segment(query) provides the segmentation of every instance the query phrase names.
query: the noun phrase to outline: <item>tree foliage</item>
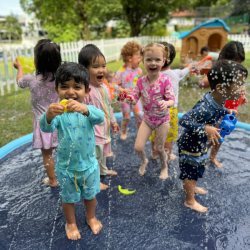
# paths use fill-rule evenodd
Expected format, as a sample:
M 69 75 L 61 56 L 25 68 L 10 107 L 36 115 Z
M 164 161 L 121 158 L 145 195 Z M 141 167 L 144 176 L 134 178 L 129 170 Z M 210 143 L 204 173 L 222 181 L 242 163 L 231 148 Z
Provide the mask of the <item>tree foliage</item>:
M 6 34 L 9 40 L 11 41 L 11 39 L 20 39 L 20 37 L 22 34 L 22 29 L 20 23 L 19 23 L 17 18 L 12 15 L 10 15 L 6 17 L 5 22 L 2 26 L 1 29 L 6 30 Z

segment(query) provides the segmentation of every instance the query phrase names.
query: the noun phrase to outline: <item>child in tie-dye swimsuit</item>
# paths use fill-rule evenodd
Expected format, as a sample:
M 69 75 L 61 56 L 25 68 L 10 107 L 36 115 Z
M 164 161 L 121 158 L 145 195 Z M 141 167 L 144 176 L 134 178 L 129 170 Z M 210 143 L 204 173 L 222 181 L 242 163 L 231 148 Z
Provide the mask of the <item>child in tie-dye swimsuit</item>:
M 141 161 L 139 172 L 143 176 L 148 161 L 144 149 L 147 140 L 153 129 L 155 129 L 155 146 L 160 158 L 161 166 L 161 171 L 160 178 L 164 179 L 168 178 L 168 170 L 166 160 L 166 153 L 164 149 L 165 141 L 168 134 L 170 117 L 168 108 L 174 105 L 175 99 L 172 86 L 168 77 L 160 73 L 161 69 L 165 62 L 169 57 L 169 48 L 157 43 L 153 43 L 146 46 L 143 52 L 143 63 L 148 74 L 139 79 L 131 94 L 124 101 L 134 104 L 142 97 L 144 113 L 143 121 L 139 129 L 135 145 L 135 150 Z
M 120 93 L 124 91 L 129 94 L 137 82 L 138 78 L 143 75 L 142 69 L 138 67 L 141 60 L 140 52 L 141 48 L 139 44 L 133 41 L 129 42 L 122 48 L 121 55 L 125 64 L 117 71 L 113 79 L 113 83 L 116 89 Z M 136 125 L 138 129 L 141 123 L 143 115 L 141 101 L 139 100 L 136 105 L 131 105 L 124 102 L 120 102 L 121 109 L 123 114 L 122 129 L 121 139 L 126 141 L 127 135 L 127 129 L 129 124 L 130 118 L 130 113 L 132 109 L 136 120 Z

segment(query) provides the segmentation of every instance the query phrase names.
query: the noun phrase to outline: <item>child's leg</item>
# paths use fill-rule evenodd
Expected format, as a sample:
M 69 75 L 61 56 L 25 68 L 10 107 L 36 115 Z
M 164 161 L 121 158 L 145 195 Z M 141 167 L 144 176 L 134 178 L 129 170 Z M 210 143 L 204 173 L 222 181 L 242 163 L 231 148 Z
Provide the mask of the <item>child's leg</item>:
M 205 212 L 207 211 L 207 207 L 205 207 L 198 203 L 195 199 L 194 194 L 195 194 L 196 182 L 197 181 L 193 180 L 184 179 L 183 182 L 183 187 L 185 192 L 186 198 L 185 202 L 184 203 L 185 206 L 190 208 L 199 212 Z
M 164 146 L 168 133 L 170 125 L 169 123 L 164 123 L 155 129 L 155 149 L 159 156 L 161 165 L 161 169 L 160 178 L 163 179 L 167 179 L 168 177 L 168 168 L 166 160 L 166 154 Z
M 142 105 L 140 99 L 135 106 L 132 106 L 133 113 L 136 121 L 135 123 L 136 123 L 137 130 L 139 130 L 139 128 L 142 122 L 143 118 Z
M 151 155 L 152 159 L 157 159 L 158 158 L 158 154 L 155 149 L 155 141 L 151 140 L 151 142 L 152 156 Z
M 65 226 L 67 237 L 72 240 L 76 240 L 81 238 L 81 236 L 79 232 L 78 228 L 76 224 L 74 209 L 75 205 L 74 203 L 66 203 L 62 202 L 63 211 L 67 222 Z
M 172 161 L 172 160 L 176 159 L 177 156 L 176 155 L 172 153 L 173 143 L 174 142 L 166 142 L 164 146 L 165 150 L 167 153 L 168 157 L 168 161 Z
M 139 129 L 134 147 L 137 154 L 141 161 L 141 165 L 139 171 L 140 175 L 143 175 L 145 172 L 146 165 L 148 164 L 148 160 L 146 157 L 146 155 L 144 149 L 146 142 L 147 141 L 152 130 L 151 129 L 147 124 L 143 121 Z
M 48 178 L 45 178 L 43 182 L 43 183 L 52 187 L 58 186 L 57 185 L 57 181 L 54 169 L 54 161 L 52 155 L 52 150 L 54 149 L 50 148 L 52 149 L 41 149 L 42 155 L 43 155 L 43 159 L 44 167 L 45 167 Z
M 100 171 L 100 175 L 117 175 L 117 172 L 112 170 L 108 170 L 106 163 L 106 156 L 102 156 L 104 157 L 102 159 L 98 159 L 99 167 Z
M 221 142 L 220 144 L 215 144 L 217 145 L 212 146 L 210 155 L 209 159 L 218 167 L 222 167 L 223 164 L 217 161 L 216 156 L 221 146 Z
M 129 124 L 130 118 L 130 105 L 124 102 L 122 102 L 120 103 L 123 116 L 123 119 L 121 127 L 122 128 L 122 132 L 120 137 L 122 140 L 126 140 L 127 136 L 127 129 Z
M 96 196 L 94 199 L 90 200 L 88 200 L 84 199 L 84 203 L 86 208 L 86 212 L 87 222 L 91 229 L 94 234 L 98 234 L 101 229 L 102 229 L 102 225 L 100 221 L 99 222 L 95 216 L 96 200 Z

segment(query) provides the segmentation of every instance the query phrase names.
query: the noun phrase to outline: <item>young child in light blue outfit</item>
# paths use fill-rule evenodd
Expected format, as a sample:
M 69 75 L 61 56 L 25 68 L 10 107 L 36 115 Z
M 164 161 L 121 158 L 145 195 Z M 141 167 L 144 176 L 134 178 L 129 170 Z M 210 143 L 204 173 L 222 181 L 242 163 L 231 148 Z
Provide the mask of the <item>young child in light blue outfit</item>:
M 46 112 L 40 117 L 40 127 L 43 132 L 52 133 L 56 128 L 58 131 L 58 138 L 59 142 L 57 154 L 57 159 L 56 172 L 61 190 L 63 211 L 65 215 L 67 222 L 65 226 L 68 239 L 76 240 L 81 237 L 77 227 L 74 212 L 74 203 L 79 201 L 83 197 L 86 209 L 87 222 L 95 235 L 101 230 L 102 224 L 95 218 L 96 194 L 100 192 L 100 184 L 99 167 L 95 155 L 95 125 L 102 123 L 104 119 L 104 112 L 91 105 L 83 105 L 84 98 L 90 93 L 89 82 L 89 75 L 86 68 L 76 63 L 65 63 L 59 67 L 56 73 L 56 89 L 60 100 L 65 99 L 69 100 L 66 102 L 67 112 L 64 113 L 64 105 L 57 103 L 52 103 Z

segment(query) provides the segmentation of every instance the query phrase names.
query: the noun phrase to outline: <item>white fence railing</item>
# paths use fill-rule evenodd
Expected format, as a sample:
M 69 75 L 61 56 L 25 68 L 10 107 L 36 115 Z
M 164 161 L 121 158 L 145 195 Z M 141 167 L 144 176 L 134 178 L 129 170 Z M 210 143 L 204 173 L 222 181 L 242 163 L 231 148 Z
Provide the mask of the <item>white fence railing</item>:
M 136 41 L 142 45 L 146 45 L 149 43 L 159 41 L 165 41 L 171 43 L 179 50 L 181 46 L 181 42 L 178 38 L 168 37 L 156 37 L 145 36 L 141 37 L 119 38 L 114 39 L 104 40 L 82 41 L 66 43 L 60 43 L 62 59 L 64 61 L 78 62 L 78 54 L 85 45 L 90 43 L 94 44 L 101 50 L 105 57 L 107 62 L 115 61 L 119 60 L 121 48 L 129 41 Z M 33 49 L 35 45 L 34 46 L 25 48 L 20 45 L 15 45 L 3 48 L 2 50 L 0 44 L 0 91 L 1 95 L 5 94 L 7 89 L 7 93 L 11 93 L 11 86 L 14 85 L 14 90 L 19 90 L 15 80 L 16 78 L 16 71 L 13 67 L 13 62 L 16 56 L 24 56 L 29 57 L 34 56 Z
M 105 40 L 81 41 L 69 43 L 60 43 L 61 49 L 62 60 L 65 61 L 78 62 L 78 53 L 80 52 L 81 48 L 90 43 L 95 44 L 101 50 L 105 57 L 107 62 L 119 60 L 121 48 L 129 41 L 133 40 L 144 46 L 152 42 L 166 41 L 174 45 L 177 51 L 180 51 L 182 43 L 180 39 L 173 37 L 156 37 L 145 36 L 141 37 L 120 38 Z M 19 90 L 15 80 L 16 76 L 16 71 L 13 67 L 13 62 L 16 56 L 24 56 L 29 57 L 34 56 L 33 50 L 35 43 L 33 47 L 23 47 L 20 45 L 15 45 L 7 47 L 1 48 L 0 44 L 0 94 L 3 95 L 6 93 L 10 93 L 13 85 L 15 90 Z M 228 35 L 230 39 L 242 42 L 244 46 L 245 52 L 250 52 L 250 37 L 246 35 Z

